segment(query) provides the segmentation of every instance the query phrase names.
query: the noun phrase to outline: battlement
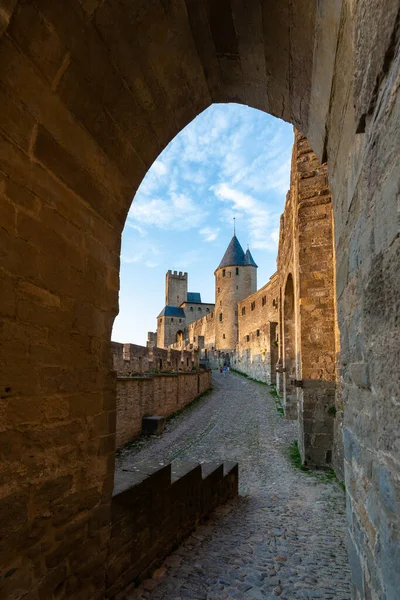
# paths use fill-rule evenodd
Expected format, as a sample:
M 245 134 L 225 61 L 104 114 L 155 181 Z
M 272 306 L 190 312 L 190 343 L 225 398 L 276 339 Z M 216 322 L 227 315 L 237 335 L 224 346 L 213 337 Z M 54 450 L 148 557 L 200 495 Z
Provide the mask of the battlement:
M 187 272 L 176 271 L 168 270 L 166 274 L 166 277 L 169 278 L 179 279 L 187 281 L 188 277 L 188 276 Z

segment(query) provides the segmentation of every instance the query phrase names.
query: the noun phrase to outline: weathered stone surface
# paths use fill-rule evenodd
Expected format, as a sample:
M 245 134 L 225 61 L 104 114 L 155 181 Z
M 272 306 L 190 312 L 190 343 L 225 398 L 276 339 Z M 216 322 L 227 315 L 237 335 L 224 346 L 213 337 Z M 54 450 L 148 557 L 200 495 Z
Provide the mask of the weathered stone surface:
M 345 460 L 355 597 L 397 597 L 399 569 L 394 534 L 399 529 L 399 517 L 388 509 L 385 493 L 376 497 L 374 474 L 389 468 L 397 480 L 399 458 L 398 431 L 399 294 L 398 290 L 399 92 L 398 1 L 360 0 L 324 3 L 306 2 L 306 10 L 291 1 L 250 3 L 246 10 L 241 2 L 77 2 L 61 3 L 48 0 L 21 3 L 5 0 L 0 11 L 1 131 L 0 139 L 1 201 L 1 289 L 0 410 L 4 459 L 2 465 L 3 498 L 29 495 L 28 527 L 33 521 L 31 492 L 61 477 L 72 477 L 72 494 L 95 488 L 99 507 L 111 495 L 113 462 L 108 435 L 92 436 L 94 419 L 102 413 L 115 412 L 116 382 L 111 370 L 109 343 L 113 320 L 118 310 L 118 274 L 121 231 L 135 192 L 148 167 L 174 135 L 211 102 L 235 101 L 263 108 L 296 124 L 314 145 L 319 159 L 328 162 L 335 222 L 335 252 L 339 271 L 337 292 L 340 335 L 343 349 L 340 413 L 344 415 Z M 18 571 L 1 582 L 1 596 L 19 598 L 38 595 L 40 586 L 52 575 L 44 565 L 53 548 L 56 525 L 51 505 L 44 514 L 49 521 L 41 536 L 43 561 L 40 570 L 22 543 L 27 537 L 22 520 L 17 534 L 5 539 L 11 550 L 1 552 L 3 571 L 8 572 L 18 564 Z M 57 593 L 84 599 L 102 597 L 104 586 L 104 565 L 95 567 L 90 560 L 72 572 L 66 558 L 57 574 Z M 68 416 L 65 406 L 88 403 L 88 414 Z M 99 525 L 98 557 L 107 545 L 107 526 Z M 99 413 L 93 416 L 93 393 L 104 399 Z M 83 304 L 93 320 L 74 319 Z M 368 540 L 374 529 L 381 544 L 371 547 Z M 21 423 L 21 401 L 28 406 L 26 422 Z M 96 128 L 95 114 L 107 129 Z M 320 53 L 321 39 L 329 50 Z M 260 39 L 259 6 L 263 33 Z

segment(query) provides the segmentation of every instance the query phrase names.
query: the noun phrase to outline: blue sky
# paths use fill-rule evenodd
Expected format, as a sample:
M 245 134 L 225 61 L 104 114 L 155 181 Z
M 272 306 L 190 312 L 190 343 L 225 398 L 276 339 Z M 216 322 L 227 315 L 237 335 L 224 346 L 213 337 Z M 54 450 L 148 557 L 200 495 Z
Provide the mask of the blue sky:
M 164 306 L 165 273 L 169 269 L 188 272 L 190 291 L 201 292 L 203 302 L 214 302 L 214 273 L 233 234 L 233 217 L 236 217 L 236 234 L 245 251 L 247 243 L 258 266 L 258 287 L 263 286 L 276 269 L 276 258 L 280 215 L 283 211 L 286 193 L 289 187 L 291 152 L 293 141 L 293 126 L 260 111 L 238 104 L 220 104 L 209 107 L 177 135 L 155 161 L 143 180 L 133 200 L 122 237 L 121 264 L 120 312 L 115 321 L 112 336 L 113 341 L 137 343 L 145 346 L 148 331 L 155 331 L 157 316 Z

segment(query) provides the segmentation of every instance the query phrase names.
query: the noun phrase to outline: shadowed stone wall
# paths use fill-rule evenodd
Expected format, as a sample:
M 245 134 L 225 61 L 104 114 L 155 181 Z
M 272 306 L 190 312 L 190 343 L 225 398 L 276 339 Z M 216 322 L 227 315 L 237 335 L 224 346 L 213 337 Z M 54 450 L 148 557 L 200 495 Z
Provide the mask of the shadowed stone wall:
M 140 464 L 132 471 L 126 470 L 121 474 L 117 474 L 112 501 L 111 520 L 111 533 L 107 556 L 106 599 L 115 598 L 127 585 L 144 578 L 161 563 L 164 558 L 199 524 L 217 507 L 238 494 L 238 465 L 234 463 L 219 464 L 209 463 L 198 465 L 184 463 L 179 467 L 169 465 L 162 467 L 158 464 Z
M 39 0 L 34 3 L 13 0 L 3 5 L 0 17 L 0 173 L 1 217 L 0 237 L 1 393 L 2 543 L 0 593 L 2 597 L 57 597 L 78 600 L 103 598 L 114 469 L 116 386 L 109 345 L 113 321 L 118 310 L 120 236 L 131 201 L 147 170 L 168 142 L 190 121 L 213 102 L 241 102 L 292 122 L 308 139 L 320 162 L 328 162 L 335 221 L 338 316 L 340 332 L 345 470 L 354 597 L 396 596 L 398 590 L 399 470 L 399 252 L 398 196 L 400 172 L 398 0 L 368 0 L 224 2 L 188 0 L 143 2 L 71 0 L 67 3 Z

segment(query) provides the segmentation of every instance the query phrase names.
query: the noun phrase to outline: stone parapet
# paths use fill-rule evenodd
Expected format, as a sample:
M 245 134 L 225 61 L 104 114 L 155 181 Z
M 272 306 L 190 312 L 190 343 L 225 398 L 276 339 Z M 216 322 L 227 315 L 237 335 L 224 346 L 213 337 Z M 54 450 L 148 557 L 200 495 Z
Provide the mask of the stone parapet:
M 197 465 L 192 463 L 162 466 L 158 464 L 141 464 L 116 474 L 114 492 L 111 505 L 111 532 L 106 563 L 106 598 L 111 600 L 133 581 L 139 581 L 158 566 L 165 557 L 204 519 L 221 504 L 236 496 L 238 492 L 238 464 L 229 462 L 224 464 L 208 463 Z
M 199 358 L 197 350 L 177 350 L 160 348 L 156 346 L 149 345 L 145 347 L 134 344 L 126 343 L 111 342 L 111 349 L 114 369 L 119 376 L 127 375 L 132 373 L 139 374 L 162 372 L 189 371 L 199 368 Z

